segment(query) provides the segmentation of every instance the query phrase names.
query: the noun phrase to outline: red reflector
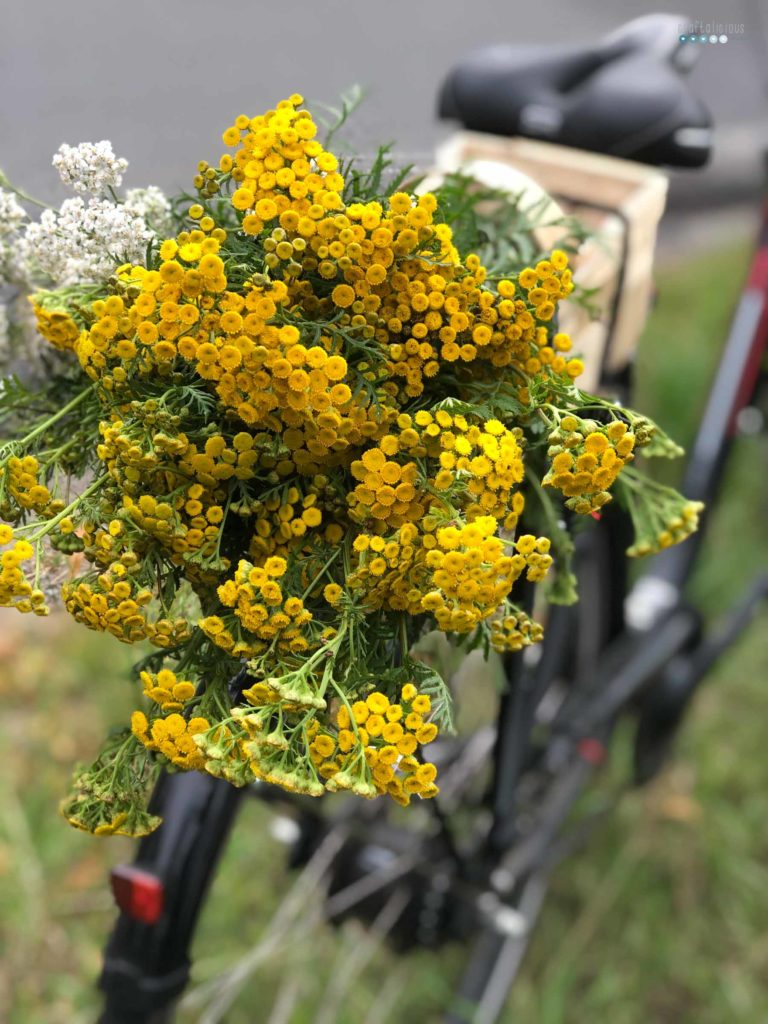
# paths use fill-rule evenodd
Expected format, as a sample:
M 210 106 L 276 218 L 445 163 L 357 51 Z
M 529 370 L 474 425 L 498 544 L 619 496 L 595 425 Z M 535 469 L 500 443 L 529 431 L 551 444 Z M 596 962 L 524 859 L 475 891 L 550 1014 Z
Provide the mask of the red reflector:
M 605 760 L 606 754 L 606 747 L 598 740 L 591 737 L 586 737 L 579 741 L 578 748 L 578 753 L 581 758 L 590 765 L 597 766 L 601 764 Z
M 143 923 L 152 924 L 156 923 L 162 914 L 164 901 L 164 890 L 162 882 L 153 874 L 131 865 L 119 865 L 111 871 L 111 885 L 115 900 L 119 908 L 130 916 Z

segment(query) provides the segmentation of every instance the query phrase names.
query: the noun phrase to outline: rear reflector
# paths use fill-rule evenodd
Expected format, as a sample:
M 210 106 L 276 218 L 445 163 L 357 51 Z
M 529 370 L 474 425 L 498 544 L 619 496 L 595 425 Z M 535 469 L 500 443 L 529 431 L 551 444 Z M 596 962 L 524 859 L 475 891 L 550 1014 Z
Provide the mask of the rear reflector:
M 164 902 L 164 890 L 162 882 L 156 876 L 133 865 L 119 865 L 111 871 L 111 885 L 116 903 L 121 910 L 138 921 L 148 924 L 155 924 L 162 914 Z
M 598 739 L 591 737 L 583 737 L 578 744 L 578 753 L 582 760 L 595 767 L 599 766 L 605 760 L 607 752 L 606 747 Z

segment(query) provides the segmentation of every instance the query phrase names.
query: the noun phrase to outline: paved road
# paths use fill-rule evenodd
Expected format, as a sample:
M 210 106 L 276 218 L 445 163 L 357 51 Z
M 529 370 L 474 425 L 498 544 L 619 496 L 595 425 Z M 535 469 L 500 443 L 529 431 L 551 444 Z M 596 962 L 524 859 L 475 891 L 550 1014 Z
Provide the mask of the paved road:
M 355 81 L 370 88 L 370 98 L 355 120 L 354 137 L 359 146 L 370 149 L 378 140 L 397 139 L 401 149 L 422 158 L 449 128 L 434 121 L 435 92 L 446 70 L 469 48 L 495 41 L 589 41 L 627 19 L 657 8 L 658 0 L 554 0 L 541 4 L 491 0 L 304 0 L 205 0 L 135 0 L 130 5 L 112 0 L 27 0 L 3 5 L 0 62 L 0 166 L 45 199 L 60 195 L 49 158 L 60 143 L 111 138 L 118 153 L 131 159 L 127 185 L 155 183 L 166 188 L 188 184 L 197 160 L 220 154 L 220 133 L 236 112 L 257 112 L 297 89 L 318 100 L 331 101 Z M 757 127 L 766 107 L 758 65 L 756 17 L 765 0 L 694 0 L 687 15 L 701 21 L 745 25 L 745 32 L 724 45 L 708 46 L 694 73 L 696 86 L 725 132 L 719 163 L 699 185 L 745 164 L 745 182 L 754 179 Z

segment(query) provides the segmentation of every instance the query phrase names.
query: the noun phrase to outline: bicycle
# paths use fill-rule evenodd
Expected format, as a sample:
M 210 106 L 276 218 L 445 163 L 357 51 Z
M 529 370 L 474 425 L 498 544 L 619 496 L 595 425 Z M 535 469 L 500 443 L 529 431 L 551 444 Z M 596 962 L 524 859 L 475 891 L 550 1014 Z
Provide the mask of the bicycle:
M 434 829 L 413 831 L 389 820 L 376 804 L 325 815 L 310 801 L 258 784 L 245 791 L 194 773 L 161 776 L 149 809 L 165 819 L 162 828 L 140 842 L 135 863 L 115 868 L 111 883 L 121 913 L 107 947 L 100 985 L 106 997 L 101 1024 L 165 1024 L 189 979 L 189 947 L 215 867 L 245 796 L 271 802 L 293 819 L 290 866 L 302 869 L 293 893 L 325 883 L 324 917 L 335 923 L 353 914 L 387 932 L 401 949 L 458 939 L 474 942 L 465 973 L 445 1018 L 447 1024 L 491 1024 L 498 1019 L 543 902 L 551 869 L 584 837 L 584 824 L 565 827 L 572 808 L 605 757 L 616 722 L 625 713 L 635 718 L 634 781 L 644 783 L 659 771 L 698 686 L 716 659 L 735 641 L 768 591 L 768 577 L 757 578 L 718 634 L 707 633 L 700 613 L 685 600 L 686 585 L 697 562 L 706 523 L 685 543 L 656 557 L 632 586 L 623 554 L 628 542 L 628 522 L 613 506 L 577 538 L 577 573 L 582 601 L 575 607 L 552 606 L 538 660 L 508 655 L 496 721 L 455 744 L 441 740 L 442 796 L 430 804 Z M 477 130 L 526 135 L 654 163 L 697 167 L 708 156 L 708 116 L 680 78 L 694 52 L 678 42 L 678 18 L 658 16 L 633 22 L 593 48 L 518 48 L 512 67 L 497 57 L 463 64 L 444 85 L 440 111 Z M 736 311 L 685 472 L 683 493 L 710 506 L 717 496 L 740 411 L 751 403 L 761 382 L 760 362 L 768 344 L 768 202 L 749 279 Z M 663 85 L 656 107 L 641 109 L 644 75 Z M 631 371 L 616 377 L 605 372 L 601 386 L 623 396 L 631 386 Z M 470 834 L 459 835 L 454 822 L 457 809 L 473 816 Z M 268 939 L 278 940 L 286 918 L 274 923 Z M 654 130 L 634 130 L 644 117 Z M 504 81 L 506 105 L 495 102 Z

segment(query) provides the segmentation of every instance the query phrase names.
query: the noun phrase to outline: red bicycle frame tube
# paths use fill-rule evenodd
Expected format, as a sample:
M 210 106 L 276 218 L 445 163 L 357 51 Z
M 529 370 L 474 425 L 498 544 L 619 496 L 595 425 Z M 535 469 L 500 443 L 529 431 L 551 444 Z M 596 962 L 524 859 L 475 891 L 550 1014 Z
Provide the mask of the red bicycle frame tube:
M 739 412 L 752 400 L 764 355 L 768 347 L 768 199 L 766 199 L 756 248 L 746 285 L 737 304 L 722 355 L 715 373 L 698 431 L 691 448 L 681 488 L 687 498 L 704 502 L 705 506 L 698 531 L 681 544 L 667 550 L 657 557 L 649 574 L 666 580 L 679 588 L 683 587 L 689 576 L 704 536 L 707 519 L 707 508 L 716 500 L 730 444 L 736 432 Z

